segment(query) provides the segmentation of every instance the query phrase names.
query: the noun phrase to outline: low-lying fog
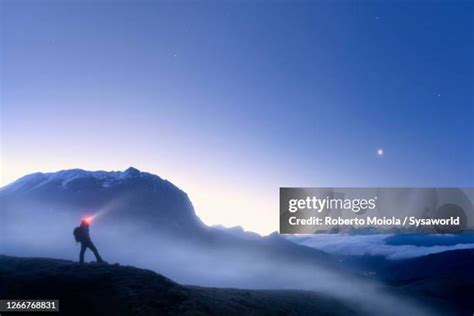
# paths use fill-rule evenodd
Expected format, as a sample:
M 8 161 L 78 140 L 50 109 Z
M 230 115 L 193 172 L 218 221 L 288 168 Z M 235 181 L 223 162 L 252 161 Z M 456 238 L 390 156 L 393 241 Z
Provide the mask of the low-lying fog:
M 221 247 L 215 248 L 210 244 L 194 242 L 193 238 L 175 239 L 163 234 L 157 229 L 145 229 L 135 222 L 113 221 L 113 213 L 98 219 L 91 226 L 91 236 L 103 258 L 110 263 L 117 263 L 151 269 L 181 283 L 205 286 L 262 289 L 303 289 L 316 291 L 342 300 L 365 314 L 383 315 L 433 315 L 433 311 L 426 309 L 411 299 L 399 295 L 382 285 L 347 274 L 317 263 L 300 262 L 283 253 L 281 257 L 270 256 L 250 247 L 240 248 L 234 244 L 226 248 Z M 38 209 L 29 210 L 2 211 L 0 253 L 10 255 L 47 257 L 77 260 L 80 247 L 74 240 L 72 232 L 74 227 L 78 226 L 80 220 L 76 214 L 62 213 Z M 88 249 L 85 260 L 93 260 L 93 254 Z

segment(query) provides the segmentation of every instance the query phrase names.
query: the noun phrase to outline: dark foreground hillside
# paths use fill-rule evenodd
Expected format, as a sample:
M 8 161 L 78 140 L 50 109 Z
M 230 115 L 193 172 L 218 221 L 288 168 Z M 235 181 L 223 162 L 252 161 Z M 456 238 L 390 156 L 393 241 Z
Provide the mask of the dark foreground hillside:
M 98 264 L 90 264 L 80 265 L 71 261 L 42 258 L 24 258 L 0 256 L 0 298 L 23 299 L 60 299 L 60 315 L 356 315 L 355 311 L 335 300 L 311 292 L 301 291 L 221 289 L 184 286 L 176 283 L 154 272 L 127 266 Z

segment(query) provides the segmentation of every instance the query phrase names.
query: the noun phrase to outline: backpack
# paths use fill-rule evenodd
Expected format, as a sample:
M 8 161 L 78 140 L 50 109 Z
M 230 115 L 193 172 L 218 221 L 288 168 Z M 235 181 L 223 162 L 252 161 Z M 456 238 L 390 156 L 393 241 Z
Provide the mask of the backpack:
M 79 227 L 77 227 L 73 230 L 73 234 L 76 242 L 80 242 L 82 240 L 82 236 L 80 235 L 82 235 L 81 228 Z

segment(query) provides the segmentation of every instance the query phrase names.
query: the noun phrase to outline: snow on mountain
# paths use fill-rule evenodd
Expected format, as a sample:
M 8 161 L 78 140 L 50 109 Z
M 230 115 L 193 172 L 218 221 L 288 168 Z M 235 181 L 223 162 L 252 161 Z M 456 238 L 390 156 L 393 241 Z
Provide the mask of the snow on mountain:
M 87 171 L 80 169 L 61 170 L 57 172 L 41 173 L 35 173 L 27 175 L 0 189 L 2 191 L 11 193 L 18 190 L 27 191 L 32 191 L 45 186 L 53 184 L 66 190 L 73 189 L 74 182 L 82 180 L 92 180 L 103 188 L 107 188 L 116 184 L 122 183 L 135 178 L 152 181 L 161 184 L 165 183 L 179 189 L 168 181 L 164 180 L 158 176 L 149 173 L 143 172 L 133 167 L 131 167 L 123 171 Z
M 0 189 L 0 215 L 9 218 L 22 214 L 27 219 L 31 212 L 41 212 L 53 217 L 62 216 L 79 218 L 85 214 L 93 214 L 102 217 L 101 222 L 117 222 L 126 218 L 128 224 L 135 223 L 144 223 L 150 226 L 179 231 L 184 234 L 188 231 L 201 233 L 204 229 L 204 225 L 196 215 L 188 195 L 170 182 L 150 173 L 142 172 L 135 168 L 131 167 L 123 171 L 87 171 L 80 169 L 63 170 L 51 173 L 36 173 L 23 177 L 12 183 Z

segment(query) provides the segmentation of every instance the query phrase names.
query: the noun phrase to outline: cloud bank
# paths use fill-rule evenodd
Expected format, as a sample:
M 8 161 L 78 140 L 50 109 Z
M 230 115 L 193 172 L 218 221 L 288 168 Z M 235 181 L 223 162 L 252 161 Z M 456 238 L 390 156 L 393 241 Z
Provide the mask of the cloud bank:
M 424 246 L 409 244 L 409 240 L 404 244 L 400 244 L 396 245 L 387 243 L 387 238 L 395 236 L 386 234 L 374 235 L 359 235 L 337 234 L 319 234 L 315 235 L 291 236 L 286 237 L 292 242 L 327 252 L 332 254 L 350 256 L 360 256 L 365 255 L 382 256 L 392 260 L 404 259 L 418 257 L 451 250 L 462 249 L 474 249 L 474 236 L 469 239 L 473 242 L 466 242 L 464 238 L 457 243 L 455 241 L 450 245 L 436 245 Z M 399 236 L 397 238 L 404 238 Z

